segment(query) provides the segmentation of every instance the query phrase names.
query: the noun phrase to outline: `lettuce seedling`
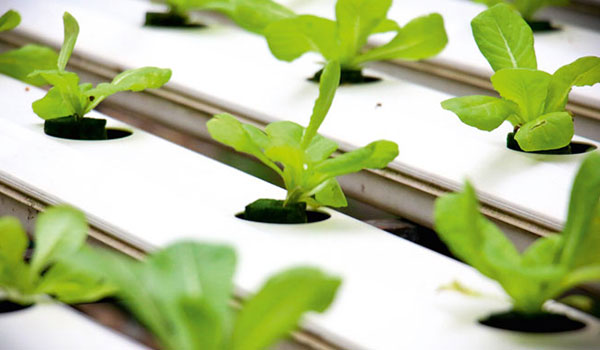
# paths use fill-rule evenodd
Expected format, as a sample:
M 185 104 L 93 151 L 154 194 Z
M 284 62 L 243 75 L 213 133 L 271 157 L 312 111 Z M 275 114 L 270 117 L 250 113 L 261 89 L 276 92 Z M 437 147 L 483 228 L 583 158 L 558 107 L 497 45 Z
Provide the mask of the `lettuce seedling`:
M 85 217 L 80 211 L 66 206 L 58 206 L 49 209 L 38 217 L 35 230 L 35 248 L 31 261 L 26 261 L 24 256 L 29 243 L 27 235 L 17 219 L 13 217 L 0 217 L 0 300 L 6 300 L 23 305 L 27 305 L 46 300 L 51 296 L 63 302 L 70 303 L 88 302 L 97 300 L 114 292 L 114 288 L 102 279 L 84 272 L 76 266 L 61 260 L 79 250 L 84 244 L 88 230 Z
M 264 132 L 254 126 L 241 123 L 229 114 L 218 114 L 206 124 L 212 138 L 239 151 L 254 156 L 282 177 L 287 191 L 286 201 L 271 204 L 284 208 L 294 209 L 298 214 L 290 222 L 307 222 L 305 209 L 307 204 L 313 207 L 325 206 L 340 207 L 347 205 L 346 199 L 336 179 L 337 176 L 359 171 L 366 168 L 383 168 L 398 155 L 398 148 L 395 143 L 383 140 L 373 142 L 366 146 L 333 158 L 328 158 L 339 147 L 335 142 L 317 134 L 318 129 L 322 123 L 331 105 L 339 82 L 340 66 L 336 61 L 331 61 L 326 66 L 320 82 L 319 96 L 316 101 L 309 125 L 306 129 L 295 123 L 287 121 L 273 122 L 266 127 Z M 283 222 L 287 220 L 277 219 L 270 214 L 265 214 L 265 218 L 255 220 L 277 220 L 272 222 Z M 245 218 L 253 220 L 251 212 L 252 205 L 246 208 Z M 278 163 L 282 165 L 283 169 L 279 168 Z
M 499 4 L 506 4 L 517 10 L 534 31 L 540 30 L 551 30 L 553 28 L 548 21 L 536 21 L 534 18 L 535 13 L 545 7 L 552 6 L 565 6 L 569 4 L 570 0 L 473 0 L 471 1 L 484 4 L 490 7 Z
M 60 137 L 76 139 L 107 139 L 106 127 L 106 120 L 102 119 L 85 118 L 85 115 L 93 109 L 108 96 L 121 91 L 139 91 L 149 88 L 159 88 L 169 80 L 171 75 L 171 70 L 152 67 L 146 67 L 124 71 L 116 76 L 111 83 L 101 83 L 94 87 L 89 83 L 79 84 L 78 74 L 64 70 L 74 48 L 79 31 L 78 22 L 66 11 L 63 17 L 64 25 L 64 41 L 57 60 L 57 69 L 47 70 L 38 70 L 31 73 L 29 77 L 43 79 L 44 83 L 54 85 L 43 98 L 34 102 L 32 106 L 35 113 L 45 121 L 44 130 L 47 134 Z
M 166 3 L 169 8 L 168 13 L 162 13 L 150 12 L 146 13 L 146 20 L 145 25 L 150 26 L 170 26 L 174 27 L 195 26 L 203 26 L 190 21 L 189 12 L 193 10 L 210 10 L 220 12 L 228 16 L 244 29 L 259 33 L 270 23 L 285 18 L 290 17 L 294 15 L 293 11 L 271 0 L 167 0 Z
M 265 29 L 264 34 L 273 55 L 280 60 L 293 61 L 308 52 L 318 52 L 326 61 L 335 60 L 339 61 L 342 67 L 344 82 L 364 82 L 359 73 L 364 62 L 393 59 L 418 60 L 436 55 L 447 45 L 447 38 L 442 17 L 436 13 L 431 14 L 414 19 L 402 27 L 386 16 L 393 0 L 338 0 L 336 4 L 336 21 L 311 15 L 301 15 L 274 22 Z M 364 49 L 370 35 L 395 31 L 395 37 L 385 45 L 370 49 Z M 318 82 L 319 72 L 312 79 Z M 346 74 L 356 77 L 345 79 Z
M 35 70 L 40 70 L 51 69 L 56 66 L 58 55 L 50 48 L 38 45 L 30 44 L 21 48 L 0 53 L 0 73 L 10 76 L 14 78 L 36 86 L 42 85 L 46 82 L 39 78 L 31 78 L 27 76 Z M 21 20 L 19 13 L 13 10 L 10 10 L 0 17 L 0 32 L 11 30 L 18 26 Z
M 506 5 L 499 4 L 479 14 L 471 23 L 473 34 L 479 48 L 496 73 L 490 78 L 494 88 L 502 98 L 478 95 L 454 98 L 442 102 L 442 107 L 455 113 L 462 122 L 482 130 L 490 131 L 497 128 L 507 119 L 514 127 L 514 132 L 509 134 L 507 143 L 510 148 L 531 152 L 536 151 L 556 150 L 560 153 L 570 153 L 569 147 L 574 131 L 572 116 L 565 108 L 569 93 L 573 86 L 593 85 L 600 82 L 600 58 L 591 56 L 582 58 L 560 68 L 553 75 L 537 69 L 537 62 L 533 44 L 534 39 L 531 30 L 516 11 Z
M 580 284 L 600 280 L 600 201 L 600 154 L 594 152 L 585 158 L 575 178 L 572 188 L 567 220 L 563 230 L 560 234 L 553 234 L 539 239 L 521 254 L 496 226 L 479 213 L 475 192 L 471 184 L 467 182 L 463 191 L 459 193 L 449 194 L 438 199 L 435 204 L 435 224 L 437 232 L 453 253 L 488 277 L 498 282 L 512 299 L 515 311 L 527 314 L 540 313 L 545 302 Z
M 173 350 L 221 349 L 236 350 L 253 350 L 266 349 L 295 329 L 302 315 L 309 311 L 324 312 L 332 302 L 341 283 L 340 279 L 326 274 L 313 267 L 295 267 L 277 274 L 269 279 L 256 294 L 247 300 L 239 312 L 235 313 L 228 307 L 233 293 L 232 280 L 236 262 L 235 252 L 228 246 L 204 244 L 188 241 L 173 244 L 146 257 L 142 263 L 108 251 L 88 248 L 69 259 L 90 272 L 106 279 L 119 288 L 117 294 L 122 299 L 126 307 L 156 336 L 162 348 Z

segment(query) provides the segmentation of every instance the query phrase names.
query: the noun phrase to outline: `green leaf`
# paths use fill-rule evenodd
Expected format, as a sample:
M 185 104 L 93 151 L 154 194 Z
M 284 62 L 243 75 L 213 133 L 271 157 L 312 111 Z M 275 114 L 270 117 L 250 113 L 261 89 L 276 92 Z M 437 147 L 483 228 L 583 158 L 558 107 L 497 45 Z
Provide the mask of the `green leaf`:
M 459 97 L 446 100 L 441 103 L 442 107 L 447 110 L 454 112 L 460 119 L 464 123 L 482 130 L 490 131 L 495 129 L 501 125 L 508 117 L 515 113 L 514 109 L 515 107 L 511 102 L 501 99 L 493 97 L 480 95 L 473 95 L 471 96 Z
M 40 273 L 46 267 L 60 259 L 76 251 L 83 245 L 87 235 L 88 229 L 85 217 L 83 213 L 71 207 L 65 206 L 56 206 L 48 209 L 43 213 L 39 215 L 36 222 L 35 239 L 35 250 L 30 264 L 33 275 Z
M 522 265 L 529 267 L 539 267 L 550 266 L 554 264 L 564 242 L 561 235 L 555 234 L 536 239 L 522 254 Z
M 545 72 L 531 69 L 514 68 L 498 70 L 491 78 L 492 83 L 496 91 L 504 98 L 517 104 L 519 111 L 519 115 L 523 122 L 531 121 L 543 114 L 546 97 L 551 75 Z
M 567 102 L 569 93 L 573 86 L 591 86 L 600 82 L 600 57 L 589 56 L 580 58 L 573 62 L 558 69 L 551 77 L 549 85 L 545 108 L 546 113 L 563 111 Z
M 600 264 L 600 258 L 598 255 L 598 244 L 600 240 L 600 154 L 593 152 L 583 160 L 575 179 L 572 188 L 568 214 L 566 223 L 562 233 L 565 241 L 565 245 L 560 260 L 563 265 L 569 267 L 579 267 L 588 264 Z
M 440 237 L 457 257 L 465 261 L 485 275 L 494 279 L 498 278 L 500 267 L 486 255 L 485 247 L 493 246 L 498 248 L 499 259 L 514 264 L 518 263 L 520 259 L 519 254 L 510 241 L 491 223 L 482 216 L 479 211 L 474 189 L 468 181 L 461 193 L 448 194 L 436 200 L 434 213 L 436 230 Z
M 481 52 L 487 59 L 494 71 L 498 71 L 504 68 L 527 68 L 536 69 L 537 65 L 533 43 L 533 35 L 531 29 L 518 13 L 509 6 L 504 4 L 498 4 L 481 13 L 472 20 L 471 24 L 474 38 Z
M 87 102 L 85 98 L 81 93 L 79 85 L 79 77 L 74 73 L 70 72 L 53 70 L 54 71 L 35 71 L 28 76 L 32 78 L 40 77 L 50 84 L 54 85 L 46 95 L 45 97 L 36 101 L 32 104 L 33 110 L 37 115 L 43 119 L 50 119 L 73 115 L 83 117 L 84 113 L 84 107 Z
M 68 304 L 92 302 L 116 293 L 116 288 L 104 281 L 104 279 L 85 272 L 76 266 L 63 262 L 58 262 L 51 267 L 42 277 L 40 282 L 35 292 L 51 295 L 60 301 Z
M 515 139 L 523 150 L 529 152 L 534 151 L 558 149 L 567 146 L 570 142 L 574 134 L 574 129 L 572 117 L 568 112 L 553 112 L 541 116 L 522 125 L 515 135 Z
M 11 30 L 18 26 L 21 21 L 21 17 L 20 17 L 19 13 L 13 10 L 8 10 L 7 12 L 3 14 L 0 18 L 0 32 Z
M 337 290 L 341 283 L 339 278 L 326 275 L 318 269 L 307 267 L 300 267 L 287 270 L 270 278 L 256 295 L 246 302 L 236 321 L 232 338 L 232 350 L 256 350 L 268 348 L 276 341 L 284 337 L 297 326 L 303 314 L 309 311 L 323 312 L 327 309 L 334 299 Z
M 255 130 L 248 132 L 246 127 L 231 115 L 225 113 L 216 115 L 207 122 L 207 128 L 212 138 L 219 142 L 229 146 L 233 148 L 237 151 L 247 153 L 254 156 L 279 174 L 283 175 L 281 170 L 270 160 L 264 155 L 260 145 L 265 143 L 262 137 L 255 142 L 254 140 L 259 133 Z
M 600 281 L 600 264 L 596 264 L 598 265 L 587 266 L 575 269 L 564 276 L 564 278 L 561 282 L 561 287 L 563 290 L 567 290 L 584 283 Z
M 264 154 L 272 160 L 281 163 L 284 167 L 282 176 L 284 180 L 285 186 L 288 191 L 288 195 L 299 186 L 304 179 L 304 172 L 306 161 L 305 155 L 302 149 L 288 144 L 280 144 L 278 145 L 273 145 L 266 149 Z
M 119 288 L 119 294 L 129 309 L 157 336 L 164 348 L 185 350 L 206 349 L 219 349 L 224 338 L 229 315 L 228 303 L 232 293 L 232 278 L 236 260 L 234 251 L 227 246 L 206 244 L 185 241 L 173 244 L 164 249 L 149 256 L 144 263 L 140 263 L 107 251 L 84 249 L 69 258 L 69 262 L 106 279 Z M 202 314 L 191 315 L 196 311 Z
M 316 163 L 326 159 L 334 152 L 339 148 L 337 143 L 329 139 L 317 134 L 312 140 L 310 144 L 305 151 L 305 156 L 309 162 Z
M 386 32 L 399 31 L 401 27 L 400 27 L 396 21 L 387 18 L 383 20 L 372 30 L 371 35 L 373 34 L 386 33 Z
M 318 189 L 315 194 L 315 199 L 319 204 L 323 206 L 337 207 L 344 207 L 348 205 L 346 198 L 338 182 L 335 178 L 331 178 L 325 182 Z
M 330 60 L 338 58 L 339 54 L 338 44 L 336 34 L 336 23 L 328 19 L 310 15 L 301 15 L 296 17 L 284 19 L 273 23 L 266 27 L 264 31 L 264 35 L 267 41 L 272 54 L 278 59 L 286 61 L 292 61 L 308 52 L 316 52 L 321 54 L 326 60 Z
M 52 49 L 43 46 L 33 45 L 27 45 L 18 49 L 7 51 L 0 55 L 0 73 L 4 74 L 33 85 L 40 86 L 46 83 L 44 79 L 40 77 L 29 77 L 29 74 L 36 70 L 50 70 L 56 67 L 58 56 Z
M 107 250 L 84 247 L 64 260 L 68 263 L 77 266 L 89 273 L 104 278 L 118 288 L 118 294 L 130 311 L 160 339 L 164 346 L 170 349 L 176 349 L 179 341 L 174 332 L 173 326 L 169 324 L 168 310 L 164 310 L 160 300 L 155 297 L 161 290 L 169 285 L 161 285 L 162 281 L 157 281 L 150 278 L 154 275 L 147 274 L 142 264 L 122 255 Z
M 304 130 L 304 128 L 298 124 L 290 121 L 279 121 L 268 124 L 265 128 L 265 132 L 267 135 L 269 140 L 269 144 L 266 148 L 273 145 L 286 145 L 298 148 L 300 147 L 300 143 Z
M 63 16 L 64 30 L 64 38 L 62 46 L 58 57 L 57 66 L 60 71 L 64 70 L 71 55 L 75 45 L 79 32 L 79 27 L 77 22 L 73 16 L 66 11 Z
M 354 64 L 360 64 L 369 61 L 395 59 L 414 60 L 418 60 L 434 56 L 441 52 L 446 45 L 448 41 L 442 16 L 436 13 L 415 18 L 398 31 L 398 33 L 391 41 L 384 45 L 373 49 L 355 58 Z
M 224 328 L 223 321 L 219 314 L 212 309 L 210 304 L 206 302 L 201 298 L 196 298 L 184 296 L 177 305 L 181 319 L 181 332 L 184 336 L 189 349 L 217 350 L 227 348 L 222 345 L 229 339 L 223 339 Z
M 0 217 L 0 288 L 8 286 L 18 289 L 23 289 L 27 279 L 27 273 L 26 275 L 27 266 L 24 262 L 24 256 L 28 243 L 28 238 L 20 223 L 16 218 L 10 217 Z
M 3 262 L 9 265 L 14 265 L 24 260 L 24 254 L 28 245 L 28 238 L 19 221 L 19 220 L 13 217 L 0 217 L 0 256 Z
M 368 36 L 373 32 L 386 17 L 386 15 L 392 3 L 392 0 L 338 0 L 336 4 L 336 14 L 338 34 L 341 44 L 341 56 L 340 58 L 342 62 L 350 62 L 352 58 L 358 54 L 360 49 L 366 44 Z
M 231 297 L 233 288 L 232 280 L 236 262 L 235 252 L 228 246 L 201 244 L 187 241 L 173 244 L 149 257 L 147 264 L 147 274 L 156 274 L 156 279 L 169 288 L 165 288 L 160 293 L 160 302 L 169 304 L 182 300 L 196 300 L 196 305 L 205 310 L 204 315 L 211 315 L 202 319 L 205 323 L 189 325 L 189 317 L 182 317 L 183 310 L 178 309 L 172 310 L 173 314 L 171 322 L 185 330 L 191 331 L 204 336 L 198 337 L 193 334 L 182 334 L 182 338 L 187 340 L 194 339 L 198 346 L 191 349 L 217 349 L 224 337 L 224 323 L 228 316 L 228 303 Z M 165 305 L 165 307 L 176 308 L 180 305 Z
M 244 29 L 257 33 L 262 33 L 268 25 L 282 19 L 289 18 L 295 15 L 293 11 L 284 6 L 270 0 L 236 0 L 235 7 L 231 16 L 234 21 Z
M 141 91 L 145 89 L 158 88 L 168 82 L 172 74 L 170 69 L 164 69 L 153 67 L 141 67 L 143 68 L 132 69 L 122 72 L 115 77 L 111 83 L 100 83 L 95 88 L 87 90 L 85 94 L 91 102 L 86 106 L 85 113 L 90 111 L 107 97 L 115 93 L 123 91 Z
M 324 120 L 330 108 L 340 81 L 340 64 L 336 61 L 329 61 L 324 68 L 320 80 L 319 95 L 315 103 L 308 127 L 306 129 L 302 138 L 301 145 L 304 150 L 310 145 L 320 126 Z
M 382 168 L 395 159 L 398 154 L 398 146 L 394 142 L 383 140 L 373 142 L 366 146 L 343 154 L 334 158 L 325 160 L 314 167 L 315 173 L 327 178 L 334 177 L 359 171 L 363 169 L 377 169 Z

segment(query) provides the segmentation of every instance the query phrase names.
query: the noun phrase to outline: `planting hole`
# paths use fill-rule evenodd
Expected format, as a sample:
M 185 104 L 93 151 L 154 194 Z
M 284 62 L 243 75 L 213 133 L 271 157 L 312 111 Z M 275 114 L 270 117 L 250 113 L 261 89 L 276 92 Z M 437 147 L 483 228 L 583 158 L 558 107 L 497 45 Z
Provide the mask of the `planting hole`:
M 529 25 L 533 32 L 538 33 L 549 32 L 561 30 L 560 26 L 555 26 L 551 23 L 549 21 L 541 20 L 539 21 L 526 21 L 528 25 Z
M 183 28 L 202 28 L 206 27 L 204 24 L 190 22 L 189 17 L 170 12 L 166 13 L 158 12 L 147 12 L 145 15 L 145 21 L 144 26 L 153 27 Z
M 584 328 L 586 324 L 582 322 L 572 319 L 565 315 L 544 312 L 533 314 L 529 314 L 512 311 L 494 314 L 478 321 L 483 325 L 494 328 L 519 332 L 528 333 L 554 333 L 574 331 Z
M 8 313 L 20 311 L 28 308 L 32 306 L 31 304 L 29 305 L 23 305 L 11 302 L 12 301 L 2 300 L 4 301 L 0 301 L 0 314 L 4 313 Z
M 332 216 L 327 213 L 319 211 L 313 211 L 310 210 L 306 211 L 307 219 L 307 223 L 314 223 L 323 221 L 328 219 Z M 243 220 L 255 222 L 275 224 L 293 224 L 291 225 L 300 224 L 304 223 L 289 223 L 275 222 L 261 221 L 246 219 L 244 211 L 239 213 L 234 216 Z
M 354 70 L 342 69 L 340 73 L 340 85 L 347 85 L 360 84 L 371 83 L 376 82 L 382 80 L 376 77 L 363 75 L 362 70 Z M 307 79 L 312 82 L 319 83 L 321 75 L 323 70 L 322 69 L 317 72 L 310 78 Z

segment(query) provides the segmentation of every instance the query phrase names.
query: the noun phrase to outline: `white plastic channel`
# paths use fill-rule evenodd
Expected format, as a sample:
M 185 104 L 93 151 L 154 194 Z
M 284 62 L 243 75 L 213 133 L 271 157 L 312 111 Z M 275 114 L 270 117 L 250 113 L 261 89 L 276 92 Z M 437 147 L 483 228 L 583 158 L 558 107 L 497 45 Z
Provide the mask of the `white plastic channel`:
M 302 225 L 276 225 L 252 223 L 235 218 L 234 214 L 258 197 L 283 197 L 283 190 L 232 168 L 138 130 L 130 137 L 109 141 L 92 142 L 63 140 L 43 135 L 41 121 L 31 110 L 31 103 L 45 94 L 38 88 L 26 89 L 26 84 L 0 76 L 0 104 L 4 107 L 0 122 L 0 178 L 52 202 L 67 202 L 84 210 L 92 221 L 108 223 L 127 241 L 144 248 L 159 247 L 180 239 L 225 242 L 236 247 L 240 260 L 234 282 L 243 291 L 253 291 L 272 273 L 297 264 L 316 265 L 343 278 L 343 285 L 333 307 L 325 315 L 310 315 L 304 324 L 306 328 L 349 349 L 447 348 L 458 349 L 590 349 L 600 342 L 599 324 L 588 317 L 590 325 L 585 331 L 546 336 L 526 336 L 490 329 L 476 323 L 476 318 L 509 307 L 497 285 L 467 266 L 331 210 L 332 217 L 324 222 Z M 457 279 L 476 289 L 499 296 L 500 299 L 474 299 L 437 291 L 440 286 Z M 124 126 L 110 119 L 110 126 Z M 91 117 L 103 117 L 93 111 Z
M 0 9 L 12 7 L 22 12 L 23 22 L 19 30 L 59 45 L 62 40 L 62 11 L 69 10 L 80 20 L 81 32 L 76 48 L 76 54 L 123 69 L 148 65 L 171 67 L 174 71 L 171 86 L 182 91 L 219 104 L 244 115 L 257 116 L 266 121 L 286 119 L 306 125 L 317 93 L 316 86 L 304 80 L 320 68 L 315 56 L 308 55 L 291 64 L 274 60 L 262 38 L 229 27 L 216 24 L 208 28 L 196 30 L 172 30 L 141 27 L 143 13 L 151 7 L 147 2 L 122 0 L 105 7 L 104 2 L 88 1 L 84 7 L 75 0 L 40 2 L 29 0 L 7 0 Z M 490 134 L 464 125 L 450 112 L 442 110 L 439 103 L 452 95 L 414 84 L 387 77 L 384 81 L 375 84 L 340 88 L 328 117 L 321 129 L 321 133 L 338 141 L 345 151 L 382 138 L 393 140 L 400 145 L 400 155 L 390 167 L 444 187 L 457 189 L 467 176 L 477 187 L 483 200 L 494 207 L 558 228 L 564 223 L 571 183 L 582 156 L 551 156 L 529 155 L 507 150 L 504 145 L 505 134 L 511 129 L 508 123 Z
M 83 349 L 90 350 L 148 350 L 148 348 L 98 324 L 84 315 L 62 304 L 39 304 L 32 307 L 9 313 L 0 313 L 0 349 L 7 350 L 79 350 Z

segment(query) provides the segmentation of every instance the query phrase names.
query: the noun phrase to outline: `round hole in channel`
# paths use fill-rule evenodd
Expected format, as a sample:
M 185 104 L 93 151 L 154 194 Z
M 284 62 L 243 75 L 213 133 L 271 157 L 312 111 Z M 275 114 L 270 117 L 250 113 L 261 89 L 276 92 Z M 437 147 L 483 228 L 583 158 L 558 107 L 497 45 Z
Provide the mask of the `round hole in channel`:
M 524 333 L 540 333 L 544 334 L 576 331 L 585 328 L 586 324 L 562 314 L 543 312 L 532 314 L 523 313 L 515 311 L 510 311 L 506 312 L 496 313 L 478 321 L 481 324 L 493 328 Z
M 129 136 L 133 134 L 133 132 L 129 130 L 120 128 L 108 128 L 106 129 L 107 133 L 107 140 L 110 140 L 124 138 Z
M 24 310 L 32 306 L 32 304 L 24 305 L 23 305 L 6 300 L 2 300 L 4 301 L 0 301 L 0 314 L 10 313 L 19 311 Z
M 594 145 L 582 142 L 571 142 L 569 145 L 560 149 L 553 150 L 535 151 L 531 152 L 523 151 L 522 149 L 509 146 L 507 146 L 510 150 L 523 153 L 534 154 L 559 155 L 574 155 L 586 153 L 596 150 L 598 148 Z
M 325 212 L 320 211 L 306 210 L 307 218 L 307 223 L 292 223 L 272 222 L 258 221 L 252 220 L 245 218 L 244 212 L 242 212 L 235 214 L 235 217 L 246 221 L 262 223 L 269 224 L 295 225 L 299 225 L 306 224 L 315 223 L 327 220 L 332 216 Z

